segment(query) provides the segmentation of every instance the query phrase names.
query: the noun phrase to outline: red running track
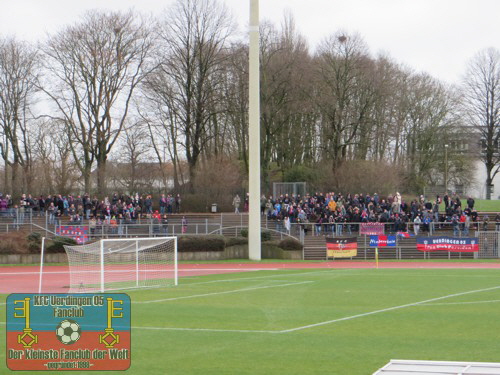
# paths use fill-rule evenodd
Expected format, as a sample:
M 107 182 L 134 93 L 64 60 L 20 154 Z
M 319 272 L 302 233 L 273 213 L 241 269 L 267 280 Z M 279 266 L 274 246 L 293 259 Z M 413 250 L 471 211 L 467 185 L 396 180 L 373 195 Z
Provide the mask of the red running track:
M 256 263 L 188 264 L 179 264 L 179 277 L 193 276 L 213 274 L 220 274 L 266 270 L 309 269 L 366 269 L 375 267 L 374 262 L 352 261 L 333 261 L 329 262 L 316 262 L 306 263 L 302 262 L 292 263 Z M 0 294 L 19 293 L 37 293 L 39 282 L 39 266 L 8 266 L 0 268 Z M 427 262 L 379 262 L 379 268 L 388 269 L 500 269 L 500 263 Z M 69 282 L 68 266 L 44 266 L 42 293 L 67 293 Z M 125 273 L 117 267 L 113 272 L 119 277 Z

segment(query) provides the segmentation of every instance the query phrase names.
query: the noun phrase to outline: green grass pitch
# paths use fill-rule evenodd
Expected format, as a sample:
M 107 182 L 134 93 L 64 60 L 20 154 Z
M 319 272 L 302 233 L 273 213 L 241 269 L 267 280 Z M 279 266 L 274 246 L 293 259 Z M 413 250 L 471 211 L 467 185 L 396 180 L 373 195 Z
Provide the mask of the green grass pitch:
M 127 292 L 132 298 L 132 364 L 127 374 L 155 375 L 222 374 L 315 374 L 364 375 L 371 374 L 392 359 L 500 362 L 500 270 L 489 269 L 322 269 L 261 271 L 182 278 L 178 287 Z M 0 341 L 0 359 L 5 367 L 5 338 Z M 5 304 L 0 309 L 5 334 Z M 6 295 L 1 295 L 1 302 L 5 302 Z M 6 366 L 0 373 L 8 373 Z

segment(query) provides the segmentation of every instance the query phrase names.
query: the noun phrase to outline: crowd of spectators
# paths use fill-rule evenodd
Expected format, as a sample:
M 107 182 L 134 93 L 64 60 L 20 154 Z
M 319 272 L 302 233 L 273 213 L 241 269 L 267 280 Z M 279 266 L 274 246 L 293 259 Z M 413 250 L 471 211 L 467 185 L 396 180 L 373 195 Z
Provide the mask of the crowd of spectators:
M 47 216 L 49 224 L 57 223 L 63 218 L 75 223 L 80 223 L 84 220 L 95 220 L 101 222 L 115 220 L 127 222 L 134 222 L 140 218 L 147 217 L 152 218 L 163 217 L 168 214 L 181 213 L 181 195 L 162 194 L 155 203 L 151 195 L 142 195 L 136 194 L 132 196 L 115 194 L 100 200 L 95 196 L 91 198 L 89 194 L 74 196 L 51 195 L 35 197 L 29 194 L 23 194 L 19 201 L 15 201 L 8 195 L 0 194 L 0 215 L 16 217 L 18 223 L 22 223 L 27 214 L 38 216 Z
M 333 232 L 357 230 L 356 223 L 373 222 L 389 223 L 393 231 L 407 231 L 410 227 L 417 235 L 419 231 L 429 231 L 431 226 L 451 226 L 456 234 L 460 231 L 467 234 L 471 224 L 479 228 L 479 215 L 474 207 L 475 201 L 470 196 L 466 202 L 466 207 L 462 207 L 462 201 L 457 194 L 438 196 L 431 200 L 427 199 L 422 195 L 407 202 L 399 192 L 380 197 L 377 193 L 371 194 L 345 194 L 330 192 L 325 194 L 321 193 L 300 195 L 286 194 L 276 197 L 261 195 L 261 214 L 287 230 L 294 224 L 313 223 L 316 235 L 329 231 Z M 156 200 L 150 195 L 126 195 L 116 193 L 101 200 L 88 194 L 73 196 L 52 195 L 33 197 L 29 194 L 23 194 L 20 200 L 14 202 L 9 195 L 0 195 L 0 215 L 4 216 L 8 215 L 15 216 L 18 223 L 22 223 L 27 213 L 40 216 L 47 216 L 49 224 L 55 224 L 64 219 L 77 224 L 85 220 L 109 223 L 113 220 L 126 224 L 135 222 L 140 218 L 149 218 L 167 221 L 167 215 L 181 212 L 181 194 L 161 194 Z M 248 211 L 248 193 L 242 200 L 237 194 L 232 201 L 236 214 L 240 212 L 240 206 L 243 202 L 243 211 Z M 486 214 L 482 216 L 482 229 L 487 229 L 489 218 Z M 500 229 L 500 213 L 495 218 L 497 229 Z
M 324 232 L 333 232 L 357 230 L 357 223 L 372 222 L 388 223 L 393 232 L 407 232 L 410 226 L 417 236 L 419 231 L 428 231 L 433 227 L 452 227 L 456 236 L 460 230 L 463 234 L 467 234 L 471 225 L 479 228 L 479 216 L 477 211 L 474 207 L 475 203 L 473 197 L 468 197 L 466 207 L 462 207 L 462 201 L 457 194 L 437 196 L 432 200 L 426 199 L 423 195 L 406 203 L 399 192 L 385 196 L 365 194 L 344 194 L 331 192 L 325 194 L 321 193 L 307 194 L 305 196 L 284 194 L 276 198 L 261 196 L 261 213 L 269 219 L 277 222 L 280 227 L 282 222 L 286 229 L 292 223 L 314 223 L 314 234 L 318 235 Z M 489 219 L 488 215 L 483 215 L 482 220 L 483 230 L 487 230 Z M 497 229 L 500 229 L 500 214 L 496 215 L 495 220 Z

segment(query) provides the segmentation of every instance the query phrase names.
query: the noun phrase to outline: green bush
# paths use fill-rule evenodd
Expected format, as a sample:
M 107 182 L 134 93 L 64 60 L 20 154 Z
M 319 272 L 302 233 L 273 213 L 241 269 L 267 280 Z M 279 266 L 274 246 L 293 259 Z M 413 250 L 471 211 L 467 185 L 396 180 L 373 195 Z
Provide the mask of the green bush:
M 27 246 L 29 253 L 36 254 L 36 253 L 40 253 L 41 249 L 42 234 L 36 232 L 32 232 L 26 236 Z
M 14 232 L 4 233 L 0 234 L 0 254 L 25 254 L 30 253 L 30 249 L 28 247 L 28 243 L 27 239 L 28 233 L 23 231 L 12 231 Z
M 272 235 L 270 231 L 266 230 L 261 230 L 261 240 L 262 242 L 269 241 L 272 239 Z M 247 238 L 248 238 L 248 229 L 244 228 L 245 229 L 242 229 L 240 233 L 242 237 Z
M 74 239 L 66 237 L 54 237 L 53 239 L 49 241 L 46 245 L 45 252 L 48 253 L 65 253 L 64 246 L 65 245 L 76 245 L 78 244 Z
M 279 247 L 284 250 L 301 250 L 303 249 L 303 245 L 297 240 L 293 238 L 287 237 L 289 238 L 285 238 L 279 242 L 278 247 Z
M 245 237 L 229 237 L 227 238 L 226 239 L 226 247 L 234 246 L 239 245 L 247 245 L 248 243 L 248 239 Z
M 42 235 L 41 234 L 36 232 L 32 232 L 26 236 L 27 241 L 30 242 L 34 242 L 40 244 L 41 244 Z
M 209 235 L 205 236 L 182 236 L 178 237 L 178 252 L 186 252 L 209 251 L 224 251 L 226 243 L 224 237 L 219 235 Z

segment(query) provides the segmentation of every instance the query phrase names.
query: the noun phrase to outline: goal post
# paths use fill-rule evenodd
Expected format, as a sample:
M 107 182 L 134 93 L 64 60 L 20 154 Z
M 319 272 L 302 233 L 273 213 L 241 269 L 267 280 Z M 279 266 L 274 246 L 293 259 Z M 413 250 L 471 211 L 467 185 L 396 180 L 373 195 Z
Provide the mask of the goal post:
M 151 238 L 105 239 L 89 244 L 72 246 L 66 245 L 64 246 L 68 259 L 70 282 L 70 293 L 101 292 L 116 290 L 170 286 L 178 284 L 177 237 L 155 237 Z

